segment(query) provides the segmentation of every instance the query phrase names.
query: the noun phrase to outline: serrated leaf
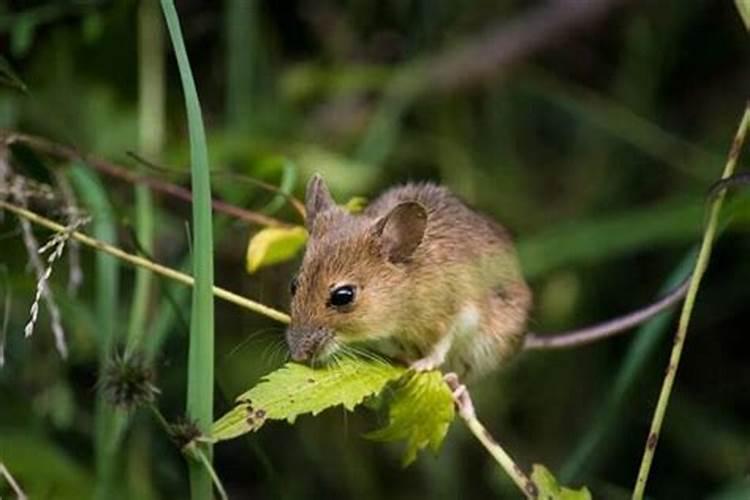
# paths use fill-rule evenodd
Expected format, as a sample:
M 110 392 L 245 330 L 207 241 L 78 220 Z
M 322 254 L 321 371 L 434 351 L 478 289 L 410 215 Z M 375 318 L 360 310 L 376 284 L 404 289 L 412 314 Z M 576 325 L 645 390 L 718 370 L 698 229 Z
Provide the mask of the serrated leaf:
M 745 25 L 747 30 L 750 30 L 750 0 L 735 0 L 735 3 L 741 17 Z
M 453 397 L 440 372 L 432 371 L 430 372 L 416 373 L 397 384 L 392 394 L 389 409 L 389 422 L 384 428 L 368 433 L 365 437 L 381 441 L 406 441 L 406 446 L 402 462 L 405 467 L 415 460 L 419 451 L 428 446 L 434 452 L 438 451 L 455 415 Z
M 362 212 L 367 205 L 368 199 L 360 196 L 356 196 L 349 199 L 343 206 L 346 211 L 352 214 L 357 214 Z
M 578 490 L 574 490 L 560 485 L 552 473 L 544 466 L 540 464 L 534 464 L 532 470 L 531 478 L 538 488 L 538 498 L 541 500 L 591 500 L 591 494 L 587 487 L 582 487 Z
M 315 415 L 330 407 L 342 405 L 350 412 L 367 397 L 378 394 L 388 382 L 399 378 L 407 371 L 403 368 L 382 363 L 355 359 L 343 359 L 335 364 L 319 368 L 312 368 L 305 365 L 290 363 L 264 377 L 260 383 L 237 398 L 237 406 L 213 424 L 211 439 L 217 441 L 229 439 L 259 429 L 267 419 L 286 420 L 291 423 L 300 415 L 309 413 Z
M 246 255 L 246 267 L 248 272 L 253 273 L 262 267 L 285 261 L 295 256 L 307 241 L 308 234 L 305 228 L 300 225 L 288 228 L 264 228 L 254 235 L 249 242 Z

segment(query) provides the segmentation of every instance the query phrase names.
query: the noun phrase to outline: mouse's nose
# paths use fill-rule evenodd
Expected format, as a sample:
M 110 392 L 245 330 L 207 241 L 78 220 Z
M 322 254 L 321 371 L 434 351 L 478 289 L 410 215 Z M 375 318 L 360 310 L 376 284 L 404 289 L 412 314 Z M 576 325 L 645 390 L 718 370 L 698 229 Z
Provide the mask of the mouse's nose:
M 306 362 L 310 357 L 311 353 L 309 348 L 306 342 L 302 341 L 298 341 L 294 342 L 288 340 L 292 335 L 287 334 L 287 343 L 289 347 L 291 357 L 293 361 L 298 362 Z
M 317 328 L 289 328 L 286 333 L 286 338 L 292 359 L 297 362 L 308 362 L 312 356 L 317 353 L 324 342 L 330 335 L 327 329 Z

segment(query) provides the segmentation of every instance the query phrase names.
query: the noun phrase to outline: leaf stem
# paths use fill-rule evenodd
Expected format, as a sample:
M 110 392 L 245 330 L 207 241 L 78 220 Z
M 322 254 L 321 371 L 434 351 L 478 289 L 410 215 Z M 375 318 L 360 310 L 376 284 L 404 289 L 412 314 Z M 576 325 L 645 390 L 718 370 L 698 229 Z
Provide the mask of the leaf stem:
M 78 231 L 73 231 L 69 237 L 85 245 L 115 257 L 136 266 L 145 268 L 157 274 L 189 286 L 194 286 L 194 278 L 187 274 L 149 260 L 143 257 L 131 254 L 117 247 L 86 235 Z M 270 318 L 287 325 L 290 321 L 288 314 L 264 305 L 218 286 L 213 286 L 213 295 L 221 299 Z M 64 226 L 35 213 L 0 199 L 0 208 L 7 210 L 36 224 L 57 232 L 66 231 Z
M 719 214 L 725 195 L 722 190 L 711 203 L 708 223 L 705 230 L 696 264 L 681 313 L 672 350 L 648 436 L 632 498 L 636 500 L 642 500 L 659 436 L 663 422 L 684 345 L 686 335 L 700 282 L 709 262 L 714 237 L 717 230 Z M 726 164 L 721 179 L 726 179 L 733 174 L 750 122 L 750 104 L 748 102 L 730 150 Z
M 210 171 L 206 139 L 200 102 L 181 29 L 179 17 L 173 0 L 161 0 L 161 5 L 177 62 L 186 109 L 191 161 L 191 186 L 193 193 L 192 215 L 193 245 L 193 273 L 195 278 L 193 287 L 188 355 L 186 412 L 202 432 L 206 432 L 213 421 L 215 325 L 214 318 L 214 304 L 212 294 L 214 283 L 214 263 L 212 206 Z M 188 460 L 191 500 L 210 500 L 212 496 L 211 477 L 207 470 L 199 464 Z M 206 454 L 202 457 L 204 466 L 212 461 L 212 446 L 207 445 L 201 450 Z
M 453 392 L 455 400 L 459 410 L 459 414 L 473 434 L 503 469 L 528 499 L 536 499 L 539 494 L 538 486 L 531 480 L 477 418 L 473 403 L 468 388 L 460 383 L 454 374 L 448 374 L 443 378 Z
M 527 498 L 537 498 L 537 490 L 536 486 L 531 480 L 520 468 L 513 460 L 504 449 L 491 435 L 475 416 L 472 418 L 464 418 L 464 420 L 471 431 L 498 463 L 506 472 Z
M 0 477 L 4 477 L 17 497 L 18 500 L 26 500 L 28 498 L 2 462 L 0 462 Z

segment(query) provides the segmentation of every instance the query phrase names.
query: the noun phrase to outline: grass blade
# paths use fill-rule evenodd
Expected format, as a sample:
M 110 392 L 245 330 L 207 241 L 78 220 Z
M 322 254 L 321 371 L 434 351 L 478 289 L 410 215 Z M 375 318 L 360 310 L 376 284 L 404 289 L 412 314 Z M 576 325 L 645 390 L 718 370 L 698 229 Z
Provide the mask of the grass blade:
M 212 292 L 213 284 L 213 237 L 211 211 L 211 190 L 207 148 L 200 104 L 181 31 L 178 17 L 173 0 L 162 0 L 161 4 L 179 68 L 187 112 L 191 158 L 191 179 L 193 195 L 193 258 L 195 285 L 193 292 L 188 368 L 187 411 L 189 418 L 193 419 L 202 431 L 207 433 L 213 420 L 214 360 L 214 308 Z M 191 493 L 192 499 L 210 499 L 212 495 L 212 480 L 202 463 L 189 462 Z M 204 451 L 207 462 L 211 461 L 211 447 L 207 445 Z
M 117 259 L 102 252 L 97 252 L 95 259 L 96 273 L 96 314 L 99 337 L 99 371 L 102 372 L 117 338 L 117 306 L 119 299 L 119 263 Z M 106 403 L 100 390 L 96 403 L 95 418 L 96 466 L 97 474 L 96 498 L 109 498 L 114 488 L 117 456 L 114 444 L 119 428 L 117 411 Z M 70 169 L 70 179 L 80 195 L 88 212 L 95 215 L 93 222 L 93 232 L 98 240 L 114 244 L 117 238 L 116 218 L 104 188 L 97 175 L 84 165 L 76 164 Z
M 163 52 L 163 31 L 158 6 L 153 2 L 145 2 L 140 5 L 139 13 L 139 149 L 144 156 L 156 158 L 162 150 L 165 125 L 164 59 Z M 136 271 L 133 296 L 128 327 L 126 355 L 131 355 L 135 349 L 139 348 L 145 329 L 151 293 L 153 274 L 147 269 L 139 267 Z M 147 186 L 138 184 L 135 188 L 135 236 L 142 251 L 149 255 L 153 254 L 154 208 L 151 193 Z

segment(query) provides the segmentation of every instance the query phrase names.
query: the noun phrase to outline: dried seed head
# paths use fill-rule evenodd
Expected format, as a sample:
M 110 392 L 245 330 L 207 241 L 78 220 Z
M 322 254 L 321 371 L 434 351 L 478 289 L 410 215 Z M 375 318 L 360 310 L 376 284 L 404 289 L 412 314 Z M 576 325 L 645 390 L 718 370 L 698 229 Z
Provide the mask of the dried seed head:
M 170 433 L 171 437 L 177 446 L 181 449 L 183 449 L 202 435 L 202 434 L 196 422 L 188 417 L 186 416 L 181 418 L 170 426 Z
M 106 400 L 115 406 L 128 410 L 152 403 L 160 391 L 154 384 L 154 372 L 147 364 L 142 355 L 136 354 L 127 356 L 117 354 L 108 362 L 104 370 L 101 382 Z

